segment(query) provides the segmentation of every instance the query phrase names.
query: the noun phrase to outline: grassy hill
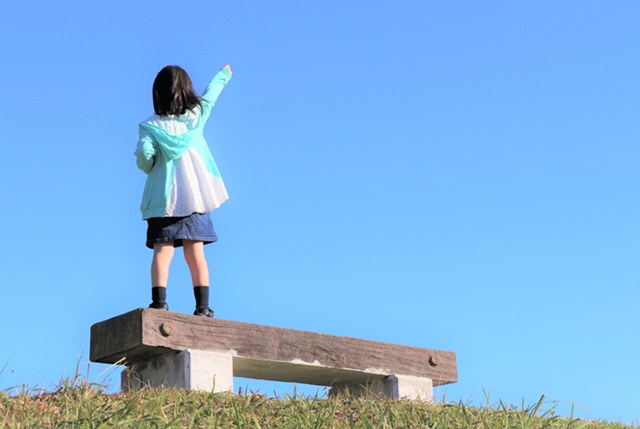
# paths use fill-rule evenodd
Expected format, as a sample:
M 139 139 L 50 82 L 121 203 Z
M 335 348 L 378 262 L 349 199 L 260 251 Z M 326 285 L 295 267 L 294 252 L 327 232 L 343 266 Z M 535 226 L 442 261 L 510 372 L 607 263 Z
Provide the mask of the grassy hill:
M 555 414 L 554 407 L 548 408 L 543 398 L 533 406 L 516 408 L 499 402 L 495 405 L 478 408 L 457 404 L 429 404 L 416 402 L 347 397 L 326 399 L 314 397 L 302 397 L 268 398 L 260 394 L 235 395 L 231 393 L 217 394 L 166 389 L 146 390 L 121 394 L 108 394 L 98 385 L 83 382 L 77 376 L 71 380 L 65 380 L 49 391 L 24 388 L 12 394 L 0 391 L 0 427 L 5 428 L 276 428 L 428 428 L 447 429 L 572 428 L 622 429 L 631 427 L 623 424 L 565 418 Z

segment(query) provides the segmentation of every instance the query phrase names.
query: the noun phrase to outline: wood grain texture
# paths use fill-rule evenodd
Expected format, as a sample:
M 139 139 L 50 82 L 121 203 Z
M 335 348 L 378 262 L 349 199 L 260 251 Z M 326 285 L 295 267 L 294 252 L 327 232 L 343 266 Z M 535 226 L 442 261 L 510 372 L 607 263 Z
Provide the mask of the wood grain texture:
M 267 361 L 287 363 L 304 363 L 318 367 L 333 368 L 383 375 L 399 374 L 431 378 L 435 385 L 457 382 L 457 367 L 455 352 L 442 351 L 283 328 L 218 319 L 214 319 L 152 309 L 139 309 L 93 325 L 91 331 L 91 360 L 95 362 L 112 363 L 125 356 L 131 361 L 171 350 L 195 349 L 231 353 L 238 358 L 233 361 L 239 372 L 256 375 L 255 369 L 261 365 L 247 365 L 251 361 Z M 235 376 L 248 376 L 238 373 L 234 369 Z M 166 327 L 171 333 L 166 336 Z M 164 325 L 164 335 L 160 327 Z M 430 359 L 437 364 L 432 366 Z
M 91 326 L 90 361 L 101 362 L 101 359 L 108 358 L 109 363 L 115 363 L 124 356 L 121 352 L 119 358 L 116 356 L 107 357 L 114 352 L 120 352 L 132 349 L 142 344 L 142 312 L 138 309 L 95 324 Z

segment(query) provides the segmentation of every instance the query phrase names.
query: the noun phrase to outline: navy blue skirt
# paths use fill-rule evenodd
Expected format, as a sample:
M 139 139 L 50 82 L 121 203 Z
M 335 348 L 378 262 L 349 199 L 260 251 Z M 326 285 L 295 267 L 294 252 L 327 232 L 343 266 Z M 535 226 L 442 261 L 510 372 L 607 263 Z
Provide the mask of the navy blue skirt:
M 181 247 L 183 244 L 182 240 L 185 239 L 197 241 L 202 241 L 205 245 L 219 240 L 214 230 L 209 213 L 201 214 L 195 213 L 185 217 L 173 217 L 153 218 L 147 219 L 148 225 L 146 247 L 153 249 L 154 243 L 174 242 L 174 247 Z

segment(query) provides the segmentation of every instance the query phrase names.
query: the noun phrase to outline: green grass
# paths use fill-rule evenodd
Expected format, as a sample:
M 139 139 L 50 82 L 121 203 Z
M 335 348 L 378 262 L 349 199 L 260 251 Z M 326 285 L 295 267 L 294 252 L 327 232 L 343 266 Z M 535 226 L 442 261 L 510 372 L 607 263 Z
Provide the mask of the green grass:
M 434 404 L 366 398 L 344 397 L 326 399 L 294 395 L 281 398 L 269 398 L 261 394 L 206 393 L 176 389 L 152 389 L 120 394 L 108 394 L 102 385 L 88 382 L 77 371 L 75 375 L 61 381 L 53 389 L 45 390 L 22 387 L 0 392 L 0 428 L 263 428 L 385 428 L 490 429 L 593 428 L 616 429 L 638 427 L 615 423 L 561 417 L 555 413 L 555 405 L 546 403 L 543 396 L 536 405 L 515 407 L 501 403 L 477 408 L 460 403 L 438 403 Z

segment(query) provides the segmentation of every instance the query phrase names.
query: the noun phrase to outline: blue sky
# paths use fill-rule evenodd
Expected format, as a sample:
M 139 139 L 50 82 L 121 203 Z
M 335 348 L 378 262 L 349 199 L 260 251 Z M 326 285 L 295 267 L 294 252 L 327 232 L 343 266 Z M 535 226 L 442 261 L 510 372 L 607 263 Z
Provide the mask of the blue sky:
M 640 70 L 640 4 L 634 1 L 442 2 L 323 1 L 235 2 L 48 2 L 27 0 L 2 4 L 0 43 L 2 79 L 3 184 L 2 219 L 5 242 L 0 251 L 1 314 L 0 359 L 2 389 L 22 383 L 49 386 L 62 376 L 88 361 L 89 327 L 94 323 L 150 303 L 150 251 L 144 247 L 146 226 L 138 212 L 145 176 L 134 164 L 137 124 L 152 113 L 151 86 L 156 73 L 168 63 L 185 67 L 199 92 L 223 65 L 230 64 L 235 74 L 216 105 L 205 133 L 231 198 L 211 215 L 221 241 L 205 248 L 212 276 L 212 304 L 216 317 L 457 352 L 460 382 L 446 387 L 447 399 L 485 403 L 482 390 L 491 390 L 491 401 L 536 403 L 539 397 L 586 406 L 581 417 L 639 422 L 640 383 L 638 327 L 640 235 L 638 189 Z M 193 299 L 187 266 L 178 251 L 170 274 L 168 301 L 173 311 L 192 313 Z M 238 380 L 236 385 L 283 393 L 292 386 L 269 382 Z M 107 367 L 93 365 L 91 377 Z M 318 388 L 301 387 L 312 395 Z

